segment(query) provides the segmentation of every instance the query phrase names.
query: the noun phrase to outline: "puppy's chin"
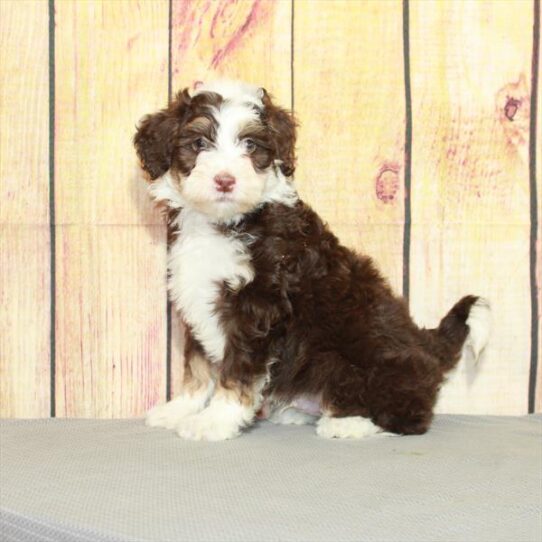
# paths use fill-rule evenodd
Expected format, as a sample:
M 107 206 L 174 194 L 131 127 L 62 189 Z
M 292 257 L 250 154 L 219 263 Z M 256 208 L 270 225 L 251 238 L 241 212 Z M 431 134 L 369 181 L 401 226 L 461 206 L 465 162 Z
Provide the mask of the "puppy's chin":
M 184 198 L 186 208 L 189 208 L 202 214 L 208 217 L 210 221 L 221 223 L 235 222 L 240 220 L 243 216 L 255 210 L 258 206 L 258 202 L 251 202 L 239 200 L 228 196 L 209 200 L 201 200 L 197 201 Z

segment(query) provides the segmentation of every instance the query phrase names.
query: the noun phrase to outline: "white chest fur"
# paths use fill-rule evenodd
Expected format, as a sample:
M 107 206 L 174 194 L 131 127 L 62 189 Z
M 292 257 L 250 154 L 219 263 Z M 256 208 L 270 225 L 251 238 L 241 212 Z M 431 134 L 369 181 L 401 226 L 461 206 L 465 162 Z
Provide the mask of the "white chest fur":
M 225 345 L 225 336 L 215 306 L 223 283 L 234 289 L 253 281 L 254 275 L 249 252 L 241 241 L 223 234 L 210 224 L 204 215 L 185 209 L 179 216 L 179 235 L 170 249 L 169 265 L 170 275 L 169 286 L 174 303 L 192 329 L 194 335 L 201 343 L 211 361 L 220 362 L 223 357 Z

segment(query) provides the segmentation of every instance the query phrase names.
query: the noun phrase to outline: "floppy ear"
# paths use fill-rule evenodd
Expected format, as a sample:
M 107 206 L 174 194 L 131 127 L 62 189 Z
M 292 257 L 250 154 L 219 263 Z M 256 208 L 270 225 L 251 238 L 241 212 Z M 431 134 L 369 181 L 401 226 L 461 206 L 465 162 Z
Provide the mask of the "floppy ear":
M 171 165 L 175 143 L 178 137 L 181 126 L 188 110 L 191 98 L 186 87 L 184 90 L 178 93 L 173 101 L 169 104 L 168 108 L 154 114 L 145 116 L 141 121 L 134 138 L 134 144 L 143 168 L 149 175 L 151 180 L 155 180 L 168 171 Z
M 262 88 L 260 91 L 262 102 L 264 106 L 263 118 L 266 123 L 270 128 L 275 147 L 277 158 L 281 161 L 280 168 L 282 172 L 285 176 L 291 176 L 295 170 L 295 163 L 296 159 L 295 154 L 296 132 L 297 124 L 293 114 L 282 108 L 275 106 L 266 90 Z

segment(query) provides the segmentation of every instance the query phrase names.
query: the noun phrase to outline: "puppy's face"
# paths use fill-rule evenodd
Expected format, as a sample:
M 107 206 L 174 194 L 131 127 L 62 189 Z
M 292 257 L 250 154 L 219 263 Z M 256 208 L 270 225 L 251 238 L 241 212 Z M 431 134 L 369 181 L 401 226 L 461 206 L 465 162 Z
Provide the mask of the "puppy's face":
M 227 87 L 207 87 L 190 96 L 188 89 L 181 91 L 167 109 L 144 118 L 136 134 L 134 142 L 143 167 L 153 181 L 162 178 L 169 171 L 168 189 L 175 191 L 175 196 L 167 198 L 178 206 L 192 208 L 220 222 L 251 211 L 268 198 L 294 171 L 295 122 L 289 113 L 273 104 L 265 90 L 243 85 Z

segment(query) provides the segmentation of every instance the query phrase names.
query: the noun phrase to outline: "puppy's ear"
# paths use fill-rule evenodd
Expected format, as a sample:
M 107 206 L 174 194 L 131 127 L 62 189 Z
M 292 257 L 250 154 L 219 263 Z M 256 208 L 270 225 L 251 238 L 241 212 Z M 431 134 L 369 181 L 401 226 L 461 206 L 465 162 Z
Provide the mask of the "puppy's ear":
M 278 107 L 273 104 L 270 96 L 265 89 L 261 88 L 259 90 L 264 107 L 263 116 L 265 122 L 270 129 L 275 148 L 277 158 L 281 161 L 280 168 L 282 172 L 285 176 L 291 176 L 295 170 L 295 163 L 296 159 L 295 154 L 296 132 L 297 124 L 293 114 L 282 108 Z
M 187 88 L 177 94 L 174 100 L 169 104 L 168 108 L 154 114 L 145 116 L 141 121 L 134 138 L 134 144 L 143 168 L 149 175 L 152 181 L 157 179 L 169 170 L 171 164 L 176 141 L 190 105 L 191 98 Z

